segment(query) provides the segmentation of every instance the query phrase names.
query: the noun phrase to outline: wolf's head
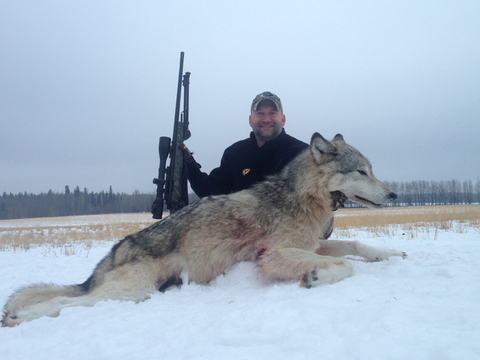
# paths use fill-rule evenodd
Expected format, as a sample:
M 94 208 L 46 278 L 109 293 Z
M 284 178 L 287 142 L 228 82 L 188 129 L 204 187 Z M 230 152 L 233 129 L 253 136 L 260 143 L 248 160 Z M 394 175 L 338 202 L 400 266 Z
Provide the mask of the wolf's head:
M 350 200 L 366 206 L 370 208 L 379 208 L 397 198 L 397 195 L 389 189 L 373 175 L 371 164 L 361 153 L 354 148 L 346 144 L 341 134 L 337 134 L 331 142 L 322 137 L 319 133 L 315 133 L 312 137 L 310 146 L 310 150 L 315 162 L 320 166 L 329 168 L 330 176 L 327 184 L 329 192 L 338 191 L 343 192 Z

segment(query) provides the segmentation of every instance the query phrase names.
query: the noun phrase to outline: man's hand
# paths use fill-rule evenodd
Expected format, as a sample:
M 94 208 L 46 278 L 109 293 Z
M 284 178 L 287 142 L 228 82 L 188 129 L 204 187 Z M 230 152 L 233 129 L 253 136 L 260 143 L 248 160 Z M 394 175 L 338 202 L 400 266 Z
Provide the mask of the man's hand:
M 185 161 L 188 163 L 196 162 L 195 161 L 193 157 L 193 152 L 191 152 L 188 148 L 188 147 L 183 144 L 182 144 L 178 146 L 183 152 L 185 156 Z

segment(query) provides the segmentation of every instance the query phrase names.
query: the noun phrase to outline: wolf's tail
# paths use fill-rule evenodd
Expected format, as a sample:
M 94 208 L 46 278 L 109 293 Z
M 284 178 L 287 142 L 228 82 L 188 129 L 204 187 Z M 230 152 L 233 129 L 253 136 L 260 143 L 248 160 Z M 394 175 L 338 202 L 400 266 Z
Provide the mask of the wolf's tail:
M 40 304 L 45 303 L 46 306 L 39 307 L 35 313 L 34 318 L 45 316 L 55 316 L 58 314 L 49 314 L 47 302 L 55 298 L 61 297 L 72 298 L 81 296 L 87 294 L 88 292 L 87 280 L 84 284 L 66 286 L 62 286 L 51 284 L 35 284 L 20 289 L 11 295 L 4 307 L 4 313 L 1 322 L 2 326 L 13 326 L 23 321 L 31 320 L 20 315 L 22 310 L 34 307 Z M 41 309 L 44 311 L 37 311 Z

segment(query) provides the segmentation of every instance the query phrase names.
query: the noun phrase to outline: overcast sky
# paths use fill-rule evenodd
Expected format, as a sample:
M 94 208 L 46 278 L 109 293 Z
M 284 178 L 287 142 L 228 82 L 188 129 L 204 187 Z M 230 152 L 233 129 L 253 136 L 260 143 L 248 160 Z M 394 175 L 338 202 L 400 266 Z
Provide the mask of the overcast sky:
M 108 190 L 110 184 L 115 192 L 154 192 L 152 181 L 158 170 L 158 137 L 172 135 L 180 51 L 185 51 L 185 71 L 191 71 L 190 100 L 191 139 L 186 142 L 207 172 L 217 166 L 225 148 L 249 135 L 248 117 L 252 98 L 266 89 L 279 95 L 283 102 L 287 133 L 307 142 L 316 130 L 330 140 L 337 132 L 372 161 L 375 175 L 381 180 L 393 181 L 470 179 L 475 181 L 480 175 L 480 1 L 335 1 L 250 1 L 207 0 L 199 1 L 44 1 L 0 0 L 0 193 L 64 191 L 66 185 L 90 191 Z

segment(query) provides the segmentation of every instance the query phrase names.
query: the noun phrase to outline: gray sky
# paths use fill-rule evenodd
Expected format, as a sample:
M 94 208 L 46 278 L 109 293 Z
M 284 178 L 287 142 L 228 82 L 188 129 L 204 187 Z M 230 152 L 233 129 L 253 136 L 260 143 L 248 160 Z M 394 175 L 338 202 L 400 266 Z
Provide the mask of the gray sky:
M 152 180 L 158 173 L 158 136 L 172 135 L 179 58 L 180 52 L 185 51 L 185 71 L 191 71 L 190 116 L 192 138 L 186 142 L 207 172 L 218 165 L 224 149 L 235 141 L 246 138 L 250 131 L 248 120 L 250 105 L 256 94 L 268 89 L 281 97 L 287 119 L 286 132 L 306 142 L 316 130 L 330 140 L 337 132 L 370 159 L 378 179 L 393 181 L 470 179 L 476 181 L 480 173 L 480 1 L 304 1 L 227 1 L 50 1 L 0 0 L 0 193 L 64 191 L 65 185 L 96 191 L 107 190 L 111 184 L 114 192 L 155 191 Z

